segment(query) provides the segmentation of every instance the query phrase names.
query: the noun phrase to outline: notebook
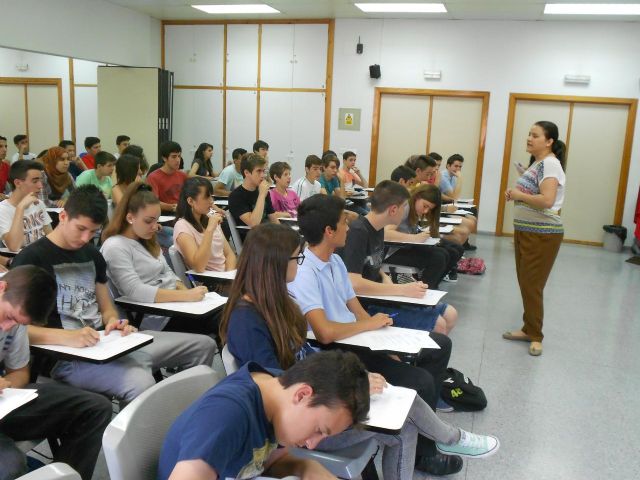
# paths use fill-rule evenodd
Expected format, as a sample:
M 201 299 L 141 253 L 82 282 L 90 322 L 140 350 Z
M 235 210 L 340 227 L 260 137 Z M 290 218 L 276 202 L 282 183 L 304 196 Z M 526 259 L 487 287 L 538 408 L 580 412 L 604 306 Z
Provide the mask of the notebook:
M 388 351 L 412 354 L 418 353 L 424 348 L 430 348 L 439 349 L 438 344 L 430 337 L 429 332 L 418 330 L 388 326 L 379 329 L 360 333 L 344 339 L 335 341 L 335 343 L 364 347 L 368 348 L 375 351 Z M 312 330 L 307 331 L 307 338 L 311 340 L 317 340 Z

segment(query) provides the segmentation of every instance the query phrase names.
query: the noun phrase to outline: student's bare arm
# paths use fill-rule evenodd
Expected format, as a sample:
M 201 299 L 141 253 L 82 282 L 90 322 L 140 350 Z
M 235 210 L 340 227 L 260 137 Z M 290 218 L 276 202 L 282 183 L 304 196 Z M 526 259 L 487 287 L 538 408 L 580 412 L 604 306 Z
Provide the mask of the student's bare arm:
M 202 460 L 185 460 L 177 463 L 172 472 L 168 480 L 217 480 L 218 476 L 215 470 L 210 467 L 207 463 Z
M 61 345 L 81 348 L 84 347 L 95 345 L 99 339 L 99 335 L 97 331 L 90 327 L 85 327 L 73 330 L 67 330 L 60 328 L 48 328 L 31 325 L 28 325 L 28 330 L 29 340 L 30 344 Z
M 6 369 L 6 373 L 4 377 L 0 376 L 0 379 L 4 378 L 5 381 L 10 383 L 10 385 L 4 388 L 22 388 L 26 386 L 29 382 L 29 366 L 27 365 L 17 370 Z
M 428 232 L 422 232 L 417 234 L 413 234 L 401 232 L 397 230 L 397 226 L 393 225 L 387 225 L 384 229 L 384 241 L 417 242 L 423 242 L 427 240 L 430 236 Z
M 416 298 L 420 298 L 424 296 L 426 288 L 422 282 L 415 282 L 403 284 L 383 283 L 376 282 L 363 278 L 361 274 L 349 273 L 349 277 L 352 283 L 354 290 L 357 295 L 394 295 L 411 297 Z
M 235 269 L 237 264 L 237 258 L 233 250 L 230 246 L 226 238 L 223 238 L 223 251 L 225 259 L 225 270 L 229 271 Z
M 365 331 L 375 330 L 391 323 L 391 319 L 386 316 L 378 316 L 358 319 L 356 322 L 344 323 L 328 320 L 323 309 L 314 309 L 306 314 L 305 318 L 312 328 L 317 340 L 323 344 L 328 344 L 332 342 L 346 338 Z
M 176 239 L 176 242 L 179 246 L 183 254 L 186 265 L 198 272 L 202 272 L 204 271 L 211 256 L 211 246 L 214 230 L 207 228 L 204 233 L 202 242 L 199 247 L 192 236 L 186 233 L 180 233 Z

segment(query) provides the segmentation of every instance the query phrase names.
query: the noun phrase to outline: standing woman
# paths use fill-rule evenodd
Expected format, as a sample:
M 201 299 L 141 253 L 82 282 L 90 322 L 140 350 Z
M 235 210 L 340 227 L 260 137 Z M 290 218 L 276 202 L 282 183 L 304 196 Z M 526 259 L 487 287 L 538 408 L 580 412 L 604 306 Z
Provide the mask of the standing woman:
M 559 214 L 564 198 L 566 176 L 564 172 L 566 146 L 558 137 L 558 128 L 553 122 L 539 121 L 531 127 L 527 141 L 527 151 L 531 156 L 529 167 L 519 178 L 515 188 L 506 189 L 505 196 L 507 201 L 514 201 L 514 238 L 516 271 L 524 308 L 522 329 L 504 333 L 502 338 L 530 342 L 529 355 L 538 356 L 542 354 L 543 298 L 543 291 L 561 244 L 564 232 L 562 222 Z
M 204 177 L 210 180 L 217 176 L 214 171 L 212 165 L 211 160 L 213 153 L 213 145 L 206 143 L 201 143 L 195 153 L 191 168 L 187 175 L 190 177 L 199 176 Z
M 70 164 L 67 151 L 61 147 L 52 147 L 46 151 L 46 154 L 42 157 L 45 168 L 42 178 L 43 187 L 42 191 L 42 195 L 45 205 L 50 208 L 63 207 L 69 194 L 75 187 L 73 178 L 69 172 L 69 166 Z

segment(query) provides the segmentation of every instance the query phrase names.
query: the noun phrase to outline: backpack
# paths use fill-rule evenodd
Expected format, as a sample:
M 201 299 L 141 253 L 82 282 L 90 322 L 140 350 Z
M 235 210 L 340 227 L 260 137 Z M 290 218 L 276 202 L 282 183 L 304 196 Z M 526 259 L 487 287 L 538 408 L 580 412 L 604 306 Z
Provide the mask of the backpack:
M 474 384 L 458 370 L 452 368 L 448 368 L 446 377 L 442 384 L 441 397 L 445 402 L 451 406 L 457 411 L 476 411 L 483 410 L 487 405 L 487 399 L 482 389 Z
M 464 274 L 479 275 L 483 274 L 486 270 L 486 266 L 484 260 L 475 257 L 473 258 L 465 258 L 460 260 L 457 265 L 457 271 Z

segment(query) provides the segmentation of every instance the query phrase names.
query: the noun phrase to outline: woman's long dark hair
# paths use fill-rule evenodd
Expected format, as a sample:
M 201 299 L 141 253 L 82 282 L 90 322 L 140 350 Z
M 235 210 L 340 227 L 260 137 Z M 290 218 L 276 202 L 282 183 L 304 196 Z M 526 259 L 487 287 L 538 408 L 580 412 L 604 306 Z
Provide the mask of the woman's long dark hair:
M 192 210 L 188 202 L 188 198 L 196 199 L 201 194 L 203 189 L 208 196 L 213 195 L 213 188 L 210 181 L 201 177 L 190 177 L 184 182 L 176 208 L 176 219 L 183 218 L 196 229 L 200 233 L 204 232 L 208 224 L 209 217 L 206 215 L 201 215 L 199 223 L 195 218 Z
M 415 227 L 419 221 L 418 215 L 415 208 L 415 204 L 418 199 L 423 199 L 435 205 L 435 208 L 431 209 L 427 215 L 427 220 L 431 236 L 435 237 L 439 235 L 439 223 L 442 199 L 440 189 L 435 185 L 427 184 L 429 185 L 421 185 L 417 187 L 412 191 L 409 203 L 409 211 L 408 222 L 410 226 Z
M 123 154 L 118 160 L 116 164 L 116 169 L 117 185 L 120 185 L 124 188 L 136 181 L 137 176 L 140 169 L 141 159 L 138 157 L 131 154 Z
M 282 368 L 286 369 L 295 363 L 297 353 L 306 341 L 307 324 L 301 311 L 289 294 L 287 288 L 286 275 L 289 261 L 297 247 L 301 247 L 301 239 L 297 232 L 286 226 L 274 224 L 263 224 L 257 227 L 252 228 L 246 238 L 238 261 L 236 277 L 231 286 L 220 327 L 220 336 L 225 344 L 231 314 L 245 295 L 250 298 L 253 306 L 265 320 L 276 347 L 276 355 Z
M 213 149 L 213 145 L 206 143 L 201 143 L 198 147 L 194 155 L 193 162 L 200 161 L 200 165 L 204 167 L 206 171 L 206 175 L 210 176 L 214 175 L 212 164 L 210 159 L 205 160 L 204 155 L 205 150 L 209 148 Z
M 548 121 L 538 121 L 533 125 L 539 126 L 543 131 L 546 139 L 550 139 L 553 140 L 551 147 L 552 152 L 559 161 L 563 170 L 565 170 L 566 150 L 566 146 L 564 142 L 558 139 L 559 135 L 558 127 L 555 123 Z M 532 154 L 529 165 L 530 167 L 535 161 L 535 157 Z

